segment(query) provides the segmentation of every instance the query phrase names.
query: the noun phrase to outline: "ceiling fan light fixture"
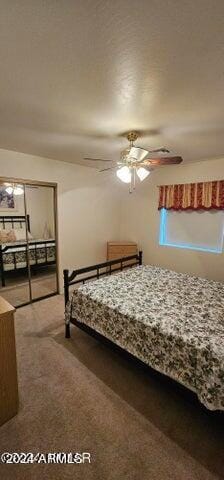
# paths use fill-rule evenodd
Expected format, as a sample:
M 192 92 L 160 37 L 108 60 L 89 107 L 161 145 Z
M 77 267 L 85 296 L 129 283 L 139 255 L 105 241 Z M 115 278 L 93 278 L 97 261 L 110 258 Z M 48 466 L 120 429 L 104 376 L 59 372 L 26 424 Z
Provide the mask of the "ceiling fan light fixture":
M 15 184 L 5 183 L 4 185 L 6 186 L 5 190 L 9 195 L 13 194 L 18 195 L 22 195 L 24 191 L 23 186 L 19 184 Z
M 8 187 L 4 190 L 10 195 L 13 193 L 13 187 L 11 186 L 6 186 Z
M 131 183 L 131 172 L 128 166 L 124 166 L 120 168 L 116 171 L 117 178 L 118 177 L 122 182 L 127 183 Z
M 132 146 L 128 155 L 128 157 L 130 157 L 136 161 L 138 162 L 142 162 L 148 155 L 149 153 L 149 151 L 140 147 L 138 147 Z
M 120 159 L 115 162 L 115 160 L 85 157 L 85 160 L 113 162 L 109 168 L 100 169 L 100 172 L 116 169 L 116 175 L 121 181 L 129 185 L 129 192 L 131 193 L 135 190 L 137 177 L 142 182 L 150 175 L 151 169 L 158 166 L 159 167 L 163 165 L 175 165 L 179 164 L 183 161 L 182 157 L 176 155 L 171 157 L 171 152 L 165 147 L 156 148 L 148 150 L 141 147 L 135 146 L 134 142 L 138 139 L 139 133 L 140 132 L 132 131 L 126 134 L 127 139 L 129 142 L 129 146 L 120 152 Z
M 141 167 L 137 169 L 137 173 L 138 177 L 140 180 L 141 181 L 145 180 L 148 176 L 151 173 L 143 167 Z
M 19 185 L 18 185 L 14 187 L 13 192 L 15 195 L 22 195 L 23 193 L 23 187 Z

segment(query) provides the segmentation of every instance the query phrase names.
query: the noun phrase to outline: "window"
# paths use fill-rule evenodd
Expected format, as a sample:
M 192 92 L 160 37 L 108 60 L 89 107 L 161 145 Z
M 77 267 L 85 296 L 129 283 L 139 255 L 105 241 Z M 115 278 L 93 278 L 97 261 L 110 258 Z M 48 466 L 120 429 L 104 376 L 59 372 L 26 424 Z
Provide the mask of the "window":
M 201 210 L 194 211 L 194 210 L 179 211 L 163 209 L 160 212 L 160 232 L 159 245 L 168 246 L 186 249 L 190 249 L 215 253 L 222 253 L 223 249 L 224 231 L 224 210 L 211 210 L 207 211 Z

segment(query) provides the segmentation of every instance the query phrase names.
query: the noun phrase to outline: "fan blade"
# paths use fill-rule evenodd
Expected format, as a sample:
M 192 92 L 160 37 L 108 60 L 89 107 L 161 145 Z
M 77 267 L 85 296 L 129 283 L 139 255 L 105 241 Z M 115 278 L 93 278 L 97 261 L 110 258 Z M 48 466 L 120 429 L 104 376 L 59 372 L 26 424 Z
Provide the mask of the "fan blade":
M 99 172 L 102 172 L 110 170 L 117 168 L 117 166 L 113 166 L 115 167 L 111 167 L 99 170 Z
M 138 162 L 143 161 L 147 156 L 149 152 L 147 152 L 149 151 L 140 147 L 138 147 L 132 146 L 129 151 L 127 158 L 129 158 L 129 157 L 134 159 Z
M 178 156 L 173 156 L 175 157 L 164 157 L 152 159 L 147 159 L 144 161 L 145 165 L 151 165 L 155 166 L 166 165 L 179 164 L 183 161 L 182 157 Z
M 149 153 L 158 153 L 162 152 L 163 153 L 170 153 L 170 152 L 167 148 L 163 147 L 160 148 L 152 150 L 149 150 Z
M 114 160 L 105 159 L 95 158 L 88 157 L 84 157 L 84 160 L 90 161 L 94 161 L 109 162 L 114 162 Z

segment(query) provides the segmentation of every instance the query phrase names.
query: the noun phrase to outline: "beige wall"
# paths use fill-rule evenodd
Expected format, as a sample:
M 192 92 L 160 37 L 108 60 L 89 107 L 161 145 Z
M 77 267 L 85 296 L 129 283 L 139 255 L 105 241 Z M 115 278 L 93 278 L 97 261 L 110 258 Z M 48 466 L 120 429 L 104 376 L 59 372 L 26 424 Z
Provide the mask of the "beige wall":
M 149 179 L 138 185 L 135 193 L 129 195 L 127 185 L 121 184 L 114 175 L 99 174 L 96 170 L 76 165 L 5 150 L 0 150 L 0 176 L 13 177 L 58 183 L 58 215 L 60 276 L 63 268 L 73 268 L 105 260 L 107 240 L 130 240 L 137 241 L 143 252 L 145 263 L 157 264 L 178 271 L 186 272 L 213 279 L 224 281 L 224 254 L 216 254 L 158 246 L 159 237 L 158 189 L 157 185 L 161 184 L 194 182 L 199 181 L 224 178 L 224 159 L 200 162 L 192 164 L 161 168 L 154 171 Z
M 137 241 L 143 252 L 143 258 L 145 263 L 160 265 L 181 272 L 186 272 L 208 278 L 217 280 L 224 281 L 224 253 L 220 254 L 181 249 L 171 247 L 159 246 L 159 213 L 157 209 L 158 205 L 158 190 L 157 185 L 164 184 L 183 183 L 224 179 L 224 159 L 219 159 L 194 163 L 172 167 L 164 167 L 157 170 L 152 173 L 150 178 L 140 185 L 138 183 L 137 190 L 132 194 L 123 194 L 122 207 L 122 215 L 121 238 L 128 240 Z
M 37 239 L 48 238 L 54 238 L 55 234 L 54 221 L 54 190 L 52 187 L 42 186 L 32 186 L 26 185 L 26 200 L 27 212 L 30 217 L 30 230 L 33 238 Z M 50 235 L 44 238 L 44 234 Z
M 119 201 L 119 186 L 113 176 L 106 179 L 94 169 L 20 153 L 0 149 L 0 176 L 14 177 L 41 181 L 58 182 L 58 213 L 60 277 L 62 285 L 62 268 L 74 268 L 106 260 L 106 241 L 111 240 L 117 240 L 120 234 Z

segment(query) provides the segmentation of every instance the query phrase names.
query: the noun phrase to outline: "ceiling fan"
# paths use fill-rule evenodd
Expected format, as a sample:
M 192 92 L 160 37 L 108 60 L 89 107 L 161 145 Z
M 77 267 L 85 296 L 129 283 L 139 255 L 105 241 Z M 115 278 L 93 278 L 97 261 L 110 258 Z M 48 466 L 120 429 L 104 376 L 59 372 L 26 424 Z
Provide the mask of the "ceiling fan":
M 134 143 L 138 138 L 138 132 L 132 131 L 127 134 L 127 138 L 130 143 L 128 148 L 121 151 L 120 158 L 116 163 L 116 165 L 99 170 L 102 172 L 117 168 L 117 177 L 122 181 L 129 184 L 129 192 L 131 193 L 135 190 L 136 180 L 136 175 L 141 182 L 148 177 L 152 168 L 163 165 L 170 165 L 179 164 L 184 160 L 179 156 L 170 156 L 170 151 L 164 147 L 152 150 L 148 150 L 134 145 Z M 86 157 L 83 160 L 94 161 L 100 161 L 114 163 L 114 161 L 106 159 Z

